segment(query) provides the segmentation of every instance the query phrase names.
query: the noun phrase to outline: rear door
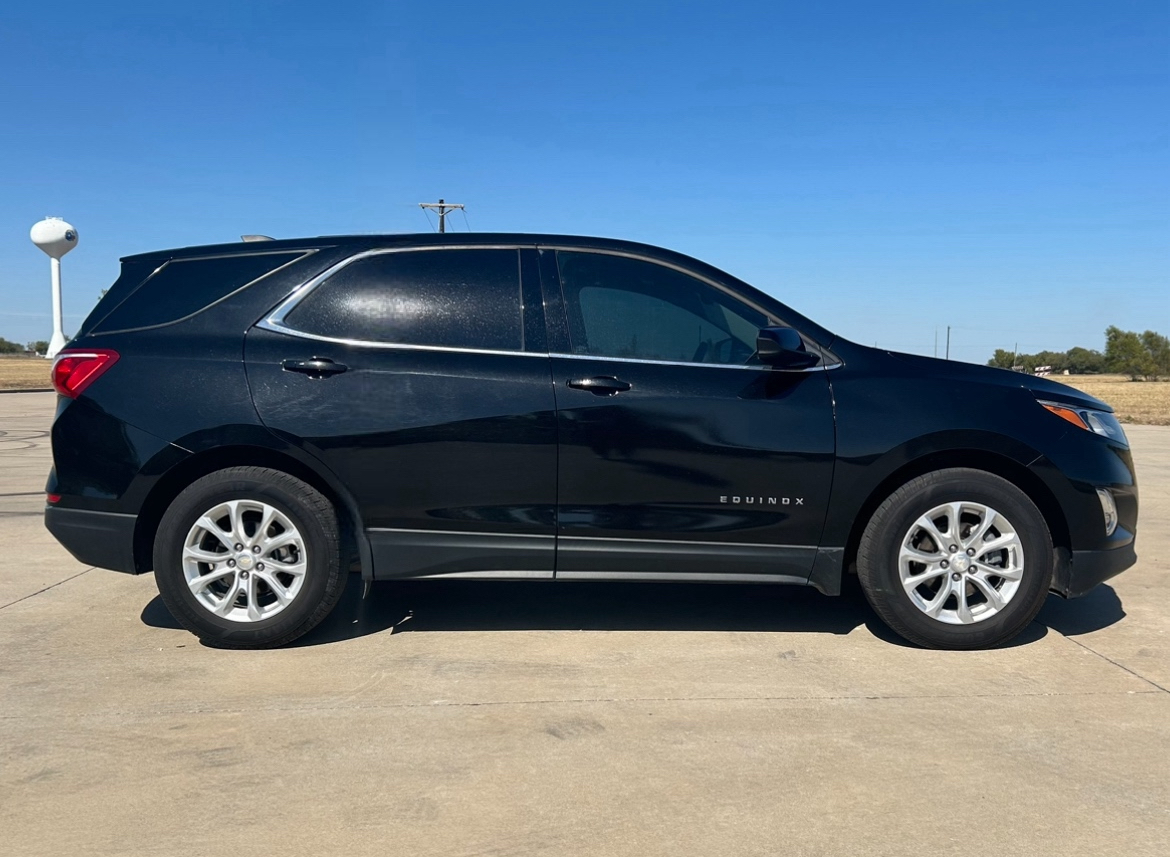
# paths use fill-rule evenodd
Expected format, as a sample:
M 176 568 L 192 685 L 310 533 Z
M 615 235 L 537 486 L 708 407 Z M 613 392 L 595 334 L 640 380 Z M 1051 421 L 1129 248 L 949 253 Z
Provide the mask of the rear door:
M 246 335 L 246 365 L 255 403 L 264 425 L 323 462 L 345 485 L 358 504 L 372 545 L 376 577 L 437 576 L 552 577 L 555 551 L 556 424 L 535 249 L 510 246 L 443 246 L 423 249 L 368 251 L 346 261 L 305 286 Z
M 560 434 L 557 578 L 671 578 L 724 580 L 779 579 L 803 583 L 809 578 L 826 513 L 834 459 L 834 418 L 829 385 L 823 367 L 801 372 L 780 371 L 758 363 L 754 355 L 758 329 L 781 322 L 714 283 L 671 265 L 614 252 L 544 249 L 542 256 Z

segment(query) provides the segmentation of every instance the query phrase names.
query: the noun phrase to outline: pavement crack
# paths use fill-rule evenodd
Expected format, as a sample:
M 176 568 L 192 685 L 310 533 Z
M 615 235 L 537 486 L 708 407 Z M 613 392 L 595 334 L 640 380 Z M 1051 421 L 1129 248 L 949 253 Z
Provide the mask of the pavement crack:
M 77 578 L 94 570 L 97 567 L 89 567 L 82 571 L 47 586 L 37 591 L 0 606 L 0 610 L 2 610 L 29 599 Z
M 1170 693 L 1169 689 L 1146 677 L 1137 672 L 1074 638 L 1065 636 L 1065 638 L 1089 652 L 1145 682 L 1164 693 Z

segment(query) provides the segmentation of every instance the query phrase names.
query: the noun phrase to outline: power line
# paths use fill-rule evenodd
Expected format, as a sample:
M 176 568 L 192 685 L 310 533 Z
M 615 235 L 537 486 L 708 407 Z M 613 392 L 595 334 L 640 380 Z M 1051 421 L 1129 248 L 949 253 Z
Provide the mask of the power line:
M 438 233 L 446 233 L 445 219 L 448 213 L 455 210 L 464 210 L 464 204 L 447 204 L 444 199 L 440 199 L 437 203 L 418 203 L 419 207 L 425 210 L 433 210 L 438 212 L 439 224 Z

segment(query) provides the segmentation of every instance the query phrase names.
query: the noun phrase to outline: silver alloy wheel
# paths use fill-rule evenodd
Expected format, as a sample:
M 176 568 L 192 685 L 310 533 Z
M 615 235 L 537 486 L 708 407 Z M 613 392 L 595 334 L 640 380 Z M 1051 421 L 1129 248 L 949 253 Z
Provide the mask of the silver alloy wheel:
M 221 503 L 206 511 L 191 528 L 184 542 L 182 562 L 186 583 L 198 603 L 214 615 L 236 622 L 256 622 L 277 615 L 297 597 L 304 582 L 308 559 L 304 539 L 290 519 L 275 507 L 259 501 L 240 499 Z
M 970 624 L 988 619 L 1004 609 L 1018 590 L 1024 573 L 1023 545 L 1013 525 L 1000 512 L 980 503 L 961 501 L 937 506 L 916 520 L 902 540 L 899 552 L 899 578 L 912 603 L 925 614 L 946 624 Z

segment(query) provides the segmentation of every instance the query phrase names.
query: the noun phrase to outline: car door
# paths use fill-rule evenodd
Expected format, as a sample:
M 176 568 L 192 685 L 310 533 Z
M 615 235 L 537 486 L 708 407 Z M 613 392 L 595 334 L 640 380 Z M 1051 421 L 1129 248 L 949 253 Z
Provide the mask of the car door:
M 544 281 L 559 435 L 557 578 L 669 578 L 731 580 L 774 579 L 804 582 L 809 578 L 825 516 L 834 462 L 834 410 L 825 370 L 785 371 L 762 365 L 754 355 L 758 329 L 783 322 L 725 288 L 672 265 L 625 253 L 542 247 L 541 269 Z
M 333 268 L 296 292 L 246 336 L 246 365 L 256 407 L 265 426 L 321 461 L 353 495 L 371 543 L 376 577 L 438 576 L 552 577 L 555 545 L 556 424 L 535 249 L 518 247 L 436 246 L 365 251 Z

